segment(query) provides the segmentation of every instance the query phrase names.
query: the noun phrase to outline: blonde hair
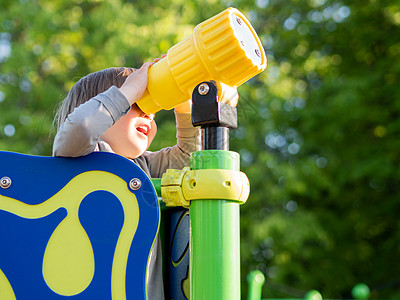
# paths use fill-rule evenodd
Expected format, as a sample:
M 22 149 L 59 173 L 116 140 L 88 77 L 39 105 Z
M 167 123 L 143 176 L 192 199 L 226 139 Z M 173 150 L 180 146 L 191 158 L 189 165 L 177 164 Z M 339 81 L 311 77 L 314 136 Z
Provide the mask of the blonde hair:
M 121 87 L 127 77 L 136 70 L 134 68 L 120 67 L 113 67 L 89 74 L 77 81 L 71 89 L 66 97 L 61 103 L 55 115 L 54 122 L 58 130 L 63 122 L 64 122 L 70 113 L 72 113 L 75 108 L 97 95 L 107 90 L 112 86 Z

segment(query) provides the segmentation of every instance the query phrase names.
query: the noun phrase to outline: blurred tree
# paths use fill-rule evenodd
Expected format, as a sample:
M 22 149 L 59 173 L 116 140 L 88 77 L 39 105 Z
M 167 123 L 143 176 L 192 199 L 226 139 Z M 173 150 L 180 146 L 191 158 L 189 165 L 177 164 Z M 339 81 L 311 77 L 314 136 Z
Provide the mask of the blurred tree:
M 267 274 L 267 287 L 277 290 L 283 295 L 303 296 L 306 290 L 319 289 L 324 297 L 350 297 L 351 287 L 360 281 L 370 284 L 373 298 L 399 299 L 399 266 L 392 263 L 400 253 L 399 221 L 397 216 L 400 206 L 398 184 L 399 104 L 400 43 L 396 37 L 400 34 L 400 10 L 395 1 L 290 1 L 259 0 L 254 3 L 238 1 L 245 6 L 268 51 L 269 65 L 267 71 L 248 83 L 241 95 L 257 108 L 241 119 L 241 129 L 233 134 L 233 147 L 241 152 L 244 169 L 252 184 L 252 196 L 243 208 L 243 234 L 246 238 L 243 245 L 244 275 L 250 268 L 258 268 Z M 265 288 L 264 294 L 273 296 L 277 293 Z M 250 111 L 242 100 L 242 109 Z
M 96 0 L 66 1 L 61 0 L 15 1 L 0 0 L 0 149 L 36 154 L 51 154 L 52 136 L 54 132 L 49 136 L 49 130 L 57 103 L 61 101 L 73 84 L 81 77 L 91 72 L 112 66 L 130 66 L 139 67 L 144 61 L 153 59 L 164 53 L 173 45 L 191 33 L 195 23 L 207 17 L 209 8 L 216 12 L 223 9 L 217 3 L 205 6 L 198 3 L 188 4 L 181 0 L 167 1 L 154 0 L 148 1 L 100 1 Z
M 324 297 L 349 298 L 352 287 L 360 281 L 370 285 L 373 298 L 399 299 L 399 267 L 395 262 L 400 253 L 400 223 L 397 215 L 400 205 L 398 159 L 400 120 L 399 87 L 400 59 L 400 9 L 397 1 L 293 0 L 239 0 L 235 1 L 131 0 L 80 0 L 66 1 L 60 0 L 12 1 L 0 0 L 0 149 L 49 156 L 54 131 L 50 131 L 54 109 L 77 79 L 91 72 L 111 66 L 140 66 L 143 61 L 158 57 L 183 38 L 191 33 L 195 25 L 230 6 L 235 6 L 251 20 L 267 51 L 268 67 L 266 71 L 239 88 L 239 129 L 231 132 L 231 149 L 241 154 L 242 169 L 249 175 L 252 192 L 249 200 L 242 208 L 242 242 L 243 296 L 246 292 L 245 276 L 252 269 L 258 268 L 268 276 L 263 297 L 302 297 L 308 290 L 318 289 Z M 172 111 L 158 113 L 159 133 L 151 149 L 174 144 L 174 125 Z

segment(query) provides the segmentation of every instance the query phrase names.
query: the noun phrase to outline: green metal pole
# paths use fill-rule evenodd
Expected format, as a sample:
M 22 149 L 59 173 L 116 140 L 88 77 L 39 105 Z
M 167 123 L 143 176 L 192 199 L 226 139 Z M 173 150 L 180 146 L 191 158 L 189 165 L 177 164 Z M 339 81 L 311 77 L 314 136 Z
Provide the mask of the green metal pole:
M 258 271 L 259 270 L 254 270 L 248 274 L 247 279 L 249 285 L 248 294 L 248 300 L 260 300 L 262 295 L 262 288 L 265 282 L 265 277 L 262 272 Z
M 214 299 L 223 300 L 240 300 L 240 264 L 239 221 L 239 203 L 234 201 L 221 199 L 217 200 L 204 199 L 191 201 L 189 213 L 190 223 L 190 299 L 197 300 L 210 300 Z M 208 169 L 222 169 L 239 171 L 239 153 L 223 150 L 204 150 L 192 153 L 191 164 L 191 170 Z
M 351 293 L 355 300 L 356 299 L 361 299 L 359 300 L 369 299 L 370 295 L 370 289 L 367 285 L 363 283 L 358 283 L 360 284 L 355 285 L 352 290 Z
M 159 197 L 161 194 L 161 178 L 151 178 L 151 181 L 156 192 Z

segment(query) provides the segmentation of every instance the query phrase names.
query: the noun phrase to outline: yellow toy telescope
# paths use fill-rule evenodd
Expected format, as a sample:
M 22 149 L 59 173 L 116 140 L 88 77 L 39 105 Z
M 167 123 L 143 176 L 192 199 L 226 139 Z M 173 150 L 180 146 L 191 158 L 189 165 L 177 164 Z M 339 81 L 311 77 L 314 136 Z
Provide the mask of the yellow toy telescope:
M 262 44 L 257 34 L 248 20 L 240 11 L 234 8 L 229 8 L 196 26 L 192 35 L 183 40 L 168 50 L 167 55 L 149 69 L 148 85 L 143 97 L 136 103 L 146 113 L 154 113 L 162 109 L 168 110 L 190 99 L 194 88 L 202 81 L 213 81 L 233 87 L 237 87 L 266 68 L 267 60 Z

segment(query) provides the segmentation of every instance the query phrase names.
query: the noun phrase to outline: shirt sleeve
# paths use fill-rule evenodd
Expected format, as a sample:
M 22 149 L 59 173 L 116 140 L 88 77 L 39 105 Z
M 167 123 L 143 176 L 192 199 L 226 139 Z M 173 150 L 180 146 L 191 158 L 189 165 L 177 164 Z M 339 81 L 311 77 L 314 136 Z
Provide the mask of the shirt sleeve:
M 177 142 L 176 146 L 164 148 L 159 151 L 153 152 L 146 152 L 143 156 L 145 159 L 149 168 L 151 177 L 156 178 L 160 178 L 167 169 L 181 169 L 189 165 L 190 157 L 191 153 L 200 150 L 201 145 L 200 138 L 200 128 L 196 127 L 193 127 L 190 113 L 175 113 L 177 133 L 176 134 Z
M 118 119 L 129 111 L 130 107 L 129 103 L 123 94 L 114 85 L 110 89 L 94 97 L 77 107 L 67 118 L 60 128 L 56 135 L 53 145 L 53 156 L 75 157 L 83 156 L 95 151 L 98 142 L 100 138 Z

